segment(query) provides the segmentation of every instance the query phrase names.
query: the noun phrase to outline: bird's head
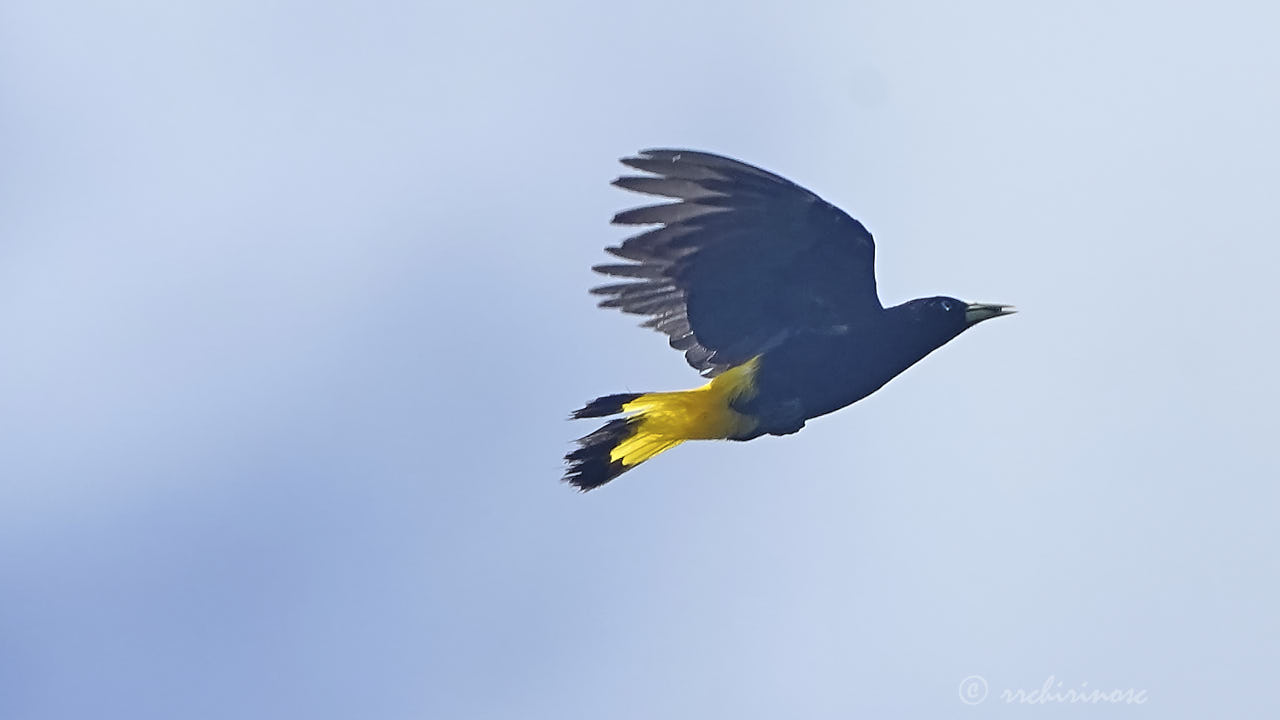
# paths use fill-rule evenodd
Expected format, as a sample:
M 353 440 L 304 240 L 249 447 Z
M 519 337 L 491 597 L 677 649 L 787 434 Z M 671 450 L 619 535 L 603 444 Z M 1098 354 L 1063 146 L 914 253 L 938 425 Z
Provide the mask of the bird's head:
M 907 304 L 913 307 L 916 322 L 929 326 L 941 334 L 949 333 L 953 336 L 972 326 L 989 319 L 1015 313 L 1013 306 L 999 304 L 979 303 L 969 303 L 950 297 L 940 296 L 915 300 Z

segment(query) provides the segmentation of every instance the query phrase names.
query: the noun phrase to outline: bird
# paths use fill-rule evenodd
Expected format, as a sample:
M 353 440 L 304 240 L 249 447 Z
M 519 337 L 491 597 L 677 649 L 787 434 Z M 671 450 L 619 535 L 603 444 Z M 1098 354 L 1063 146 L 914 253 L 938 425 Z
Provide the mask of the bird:
M 924 297 L 889 307 L 883 306 L 876 291 L 874 238 L 861 222 L 802 186 L 758 167 L 713 153 L 676 149 L 649 149 L 621 159 L 622 164 L 643 174 L 622 175 L 612 185 L 667 201 L 619 212 L 611 222 L 625 226 L 651 226 L 605 251 L 625 262 L 596 265 L 592 270 L 623 281 L 592 288 L 601 306 L 648 317 L 641 325 L 660 332 L 708 382 L 685 391 L 610 394 L 596 398 L 572 413 L 571 419 L 614 418 L 582 438 L 566 456 L 565 482 L 584 492 L 601 486 L 659 454 L 689 440 L 751 440 L 765 435 L 784 436 L 798 432 L 809 421 L 862 400 L 938 348 L 979 323 L 1016 312 L 1012 305 L 963 301 L 947 296 Z

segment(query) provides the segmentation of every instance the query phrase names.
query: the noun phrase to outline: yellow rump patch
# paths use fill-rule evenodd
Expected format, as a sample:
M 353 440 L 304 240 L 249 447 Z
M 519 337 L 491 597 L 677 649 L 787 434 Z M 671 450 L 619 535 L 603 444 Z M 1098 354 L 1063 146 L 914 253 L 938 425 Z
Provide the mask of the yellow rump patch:
M 731 368 L 701 387 L 685 391 L 645 394 L 623 405 L 622 411 L 636 415 L 629 421 L 635 424 L 635 430 L 610 451 L 610 460 L 620 462 L 625 466 L 633 466 L 677 445 L 686 440 L 723 439 L 747 435 L 755 429 L 757 422 L 753 417 L 738 412 L 729 405 L 735 400 L 752 398 L 757 392 L 754 381 L 759 361 L 758 356 L 741 365 Z

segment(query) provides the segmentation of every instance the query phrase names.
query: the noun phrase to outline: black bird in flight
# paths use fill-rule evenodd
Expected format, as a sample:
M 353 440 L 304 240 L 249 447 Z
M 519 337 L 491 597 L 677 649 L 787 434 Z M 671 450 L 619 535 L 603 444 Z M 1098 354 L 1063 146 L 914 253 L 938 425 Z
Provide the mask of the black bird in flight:
M 717 154 L 657 148 L 620 161 L 649 175 L 620 176 L 613 184 L 624 189 L 677 200 L 620 212 L 612 221 L 621 225 L 658 225 L 606 250 L 627 262 L 595 266 L 594 271 L 628 280 L 592 289 L 604 298 L 599 305 L 650 317 L 643 325 L 666 334 L 672 347 L 683 352 L 688 363 L 711 381 L 688 391 L 616 394 L 597 398 L 572 414 L 575 419 L 623 415 L 577 441 L 579 447 L 568 454 L 565 481 L 584 491 L 598 487 L 648 459 L 687 440 L 726 439 L 743 441 L 766 435 L 797 433 L 809 419 L 830 413 L 866 397 L 925 356 L 979 322 L 1015 312 L 1007 305 L 963 302 L 949 297 L 926 297 L 885 309 L 876 294 L 873 237 L 860 222 L 801 186 L 761 169 Z

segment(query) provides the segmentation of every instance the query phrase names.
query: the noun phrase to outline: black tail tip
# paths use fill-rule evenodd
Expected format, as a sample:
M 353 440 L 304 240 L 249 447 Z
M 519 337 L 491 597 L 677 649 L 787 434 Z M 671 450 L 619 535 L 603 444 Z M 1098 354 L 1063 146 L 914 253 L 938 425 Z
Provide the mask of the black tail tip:
M 625 393 L 603 396 L 593 400 L 583 407 L 573 412 L 572 419 L 603 417 L 623 412 L 624 405 L 640 397 L 641 393 Z
M 584 492 L 600 486 L 619 476 L 629 468 L 620 461 L 611 459 L 611 451 L 634 431 L 628 419 L 617 419 L 607 423 L 601 428 L 577 441 L 580 447 L 567 454 L 565 458 L 569 465 L 563 478 L 564 481 Z M 591 417 L 589 414 L 580 417 Z

